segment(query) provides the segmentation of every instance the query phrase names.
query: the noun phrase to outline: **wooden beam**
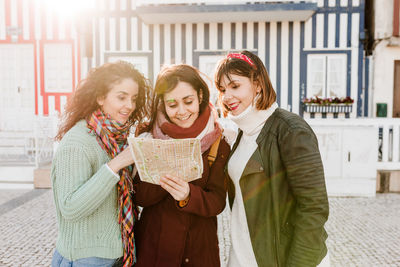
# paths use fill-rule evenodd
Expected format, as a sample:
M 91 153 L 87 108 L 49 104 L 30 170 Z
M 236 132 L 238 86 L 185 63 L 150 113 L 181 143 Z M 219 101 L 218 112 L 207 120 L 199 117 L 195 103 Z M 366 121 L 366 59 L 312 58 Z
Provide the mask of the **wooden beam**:
M 400 0 L 394 0 L 394 4 L 393 19 L 393 36 L 400 36 L 400 31 L 399 27 L 400 21 L 399 17 L 400 9 Z

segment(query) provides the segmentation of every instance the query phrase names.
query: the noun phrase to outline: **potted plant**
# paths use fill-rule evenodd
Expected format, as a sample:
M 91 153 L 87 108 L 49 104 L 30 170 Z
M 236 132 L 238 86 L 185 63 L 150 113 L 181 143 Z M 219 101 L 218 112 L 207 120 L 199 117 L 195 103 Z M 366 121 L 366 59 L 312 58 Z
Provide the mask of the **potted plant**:
M 305 112 L 316 113 L 348 113 L 352 112 L 352 105 L 354 101 L 351 97 L 347 97 L 339 98 L 338 97 L 332 98 L 322 98 L 318 97 L 306 98 L 303 100 L 304 110 Z

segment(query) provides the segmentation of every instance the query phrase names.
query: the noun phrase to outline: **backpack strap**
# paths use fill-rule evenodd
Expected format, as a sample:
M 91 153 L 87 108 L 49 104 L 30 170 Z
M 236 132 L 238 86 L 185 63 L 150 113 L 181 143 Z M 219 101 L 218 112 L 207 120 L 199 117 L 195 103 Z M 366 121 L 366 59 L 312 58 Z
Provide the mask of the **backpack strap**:
M 223 134 L 220 134 L 216 141 L 213 143 L 210 149 L 210 151 L 208 155 L 208 159 L 209 167 L 211 167 L 215 160 L 216 159 L 219 145 L 222 135 Z

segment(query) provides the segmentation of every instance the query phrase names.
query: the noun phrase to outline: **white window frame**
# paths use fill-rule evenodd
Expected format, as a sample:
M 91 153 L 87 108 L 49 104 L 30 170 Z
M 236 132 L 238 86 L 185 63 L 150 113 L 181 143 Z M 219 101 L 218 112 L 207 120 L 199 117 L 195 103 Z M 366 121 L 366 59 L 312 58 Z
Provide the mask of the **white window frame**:
M 214 105 L 218 98 L 218 92 L 214 84 L 214 75 L 217 65 L 218 61 L 224 58 L 224 55 L 220 54 L 222 55 L 200 55 L 199 58 L 199 70 L 207 76 L 204 80 L 205 80 L 209 87 L 210 93 L 210 102 Z M 207 67 L 211 65 L 215 67 L 212 70 Z
M 332 74 L 329 67 L 329 61 L 334 59 L 338 59 L 342 60 L 341 66 L 340 68 L 342 72 L 340 76 L 344 78 L 340 80 L 339 85 L 341 89 L 339 90 L 340 94 L 336 96 L 339 97 L 346 97 L 347 88 L 346 88 L 348 76 L 347 78 L 347 55 L 343 53 L 338 54 L 309 54 L 307 57 L 307 87 L 309 88 L 307 91 L 307 98 L 313 97 L 317 96 L 311 89 L 313 87 L 312 76 L 312 69 L 313 67 L 311 63 L 313 59 L 319 59 L 323 60 L 323 78 L 322 93 L 318 97 L 322 98 L 337 97 L 331 94 L 329 88 L 329 83 L 332 78 Z
M 107 58 L 107 62 L 111 62 L 124 61 L 131 63 L 134 67 L 146 77 L 149 77 L 148 58 L 147 56 L 134 56 L 122 55 L 118 55 L 112 54 L 114 55 L 108 55 Z
M 73 81 L 74 77 L 73 70 L 73 50 L 72 44 L 68 43 L 45 43 L 44 46 L 44 79 L 45 89 L 44 87 L 46 93 L 73 93 Z

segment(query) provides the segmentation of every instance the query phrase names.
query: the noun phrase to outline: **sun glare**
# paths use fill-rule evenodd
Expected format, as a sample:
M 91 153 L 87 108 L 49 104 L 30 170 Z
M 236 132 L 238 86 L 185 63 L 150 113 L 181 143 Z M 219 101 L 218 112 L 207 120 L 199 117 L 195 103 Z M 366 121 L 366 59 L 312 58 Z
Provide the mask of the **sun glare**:
M 95 0 L 41 0 L 47 8 L 48 8 L 57 15 L 70 18 L 81 13 L 89 10 L 94 8 L 95 6 Z

